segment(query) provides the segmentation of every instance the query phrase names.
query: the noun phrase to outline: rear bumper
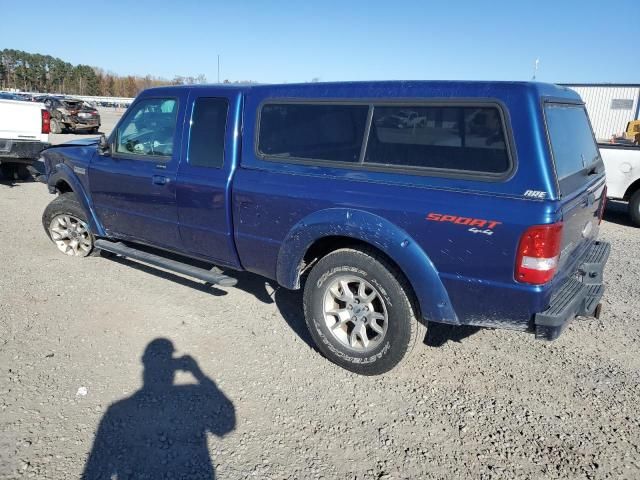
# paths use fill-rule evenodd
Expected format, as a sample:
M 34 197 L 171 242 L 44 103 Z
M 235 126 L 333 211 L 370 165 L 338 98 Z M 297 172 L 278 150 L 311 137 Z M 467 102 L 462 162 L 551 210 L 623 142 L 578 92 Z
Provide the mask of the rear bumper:
M 29 163 L 38 158 L 41 151 L 50 146 L 48 143 L 38 141 L 24 140 L 8 140 L 0 139 L 0 162 L 11 163 Z
M 100 127 L 101 123 L 100 117 L 83 118 L 76 116 L 68 116 L 63 119 L 63 123 L 68 127 L 75 129 L 88 129 L 98 127 Z
M 575 275 L 567 279 L 552 296 L 549 308 L 535 315 L 534 320 L 536 338 L 546 340 L 554 340 L 559 336 L 573 318 L 577 316 L 592 317 L 597 315 L 597 308 L 604 292 L 603 277 L 603 271 L 610 253 L 610 246 L 608 242 L 594 241 Z

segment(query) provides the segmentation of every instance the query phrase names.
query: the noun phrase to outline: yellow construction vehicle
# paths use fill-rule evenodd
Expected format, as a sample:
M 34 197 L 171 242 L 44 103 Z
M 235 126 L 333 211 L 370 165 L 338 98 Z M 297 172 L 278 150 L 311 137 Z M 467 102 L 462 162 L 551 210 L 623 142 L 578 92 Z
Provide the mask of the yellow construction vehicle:
M 630 121 L 627 125 L 626 131 L 624 137 L 628 140 L 632 142 L 636 145 L 640 145 L 640 120 L 633 120 L 635 121 Z
M 640 120 L 634 120 L 629 122 L 628 122 L 625 133 L 624 131 L 621 135 L 613 135 L 609 143 L 613 144 L 632 145 L 640 146 Z

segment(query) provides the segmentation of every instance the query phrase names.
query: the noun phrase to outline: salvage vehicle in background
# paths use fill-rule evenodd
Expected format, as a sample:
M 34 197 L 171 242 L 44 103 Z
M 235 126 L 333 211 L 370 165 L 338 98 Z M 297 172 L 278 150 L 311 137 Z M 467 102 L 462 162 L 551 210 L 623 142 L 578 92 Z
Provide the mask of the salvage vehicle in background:
M 98 133 L 101 122 L 100 115 L 96 108 L 82 100 L 66 97 L 45 96 L 43 97 L 38 97 L 38 101 L 44 102 L 51 114 L 51 133 L 58 133 L 71 132 L 76 133 L 82 131 L 92 133 Z
M 334 363 L 360 374 L 373 375 L 389 371 L 421 343 L 428 322 L 515 329 L 533 333 L 537 339 L 554 340 L 576 316 L 599 316 L 604 287 L 603 270 L 611 248 L 596 238 L 605 202 L 605 172 L 582 100 L 573 90 L 546 84 L 519 82 L 366 82 L 255 86 L 182 86 L 155 88 L 140 93 L 108 138 L 81 140 L 47 149 L 43 154 L 49 191 L 58 195 L 44 210 L 42 224 L 55 246 L 66 255 L 81 257 L 103 250 L 223 286 L 234 286 L 233 270 L 244 270 L 265 276 L 288 289 L 304 289 L 304 316 L 317 348 Z M 225 273 L 196 266 L 190 258 L 227 268 Z M 424 119 L 411 128 L 398 119 Z
M 21 99 L 6 99 L 3 95 L 0 99 L 0 170 L 5 178 L 14 179 L 27 179 L 31 175 L 28 168 L 38 158 L 41 151 L 49 145 L 50 113 L 42 103 L 36 103 L 25 101 Z
M 631 221 L 636 226 L 640 227 L 640 146 L 628 142 L 624 144 L 610 143 L 603 143 L 599 144 L 599 149 L 605 166 L 607 178 L 607 197 L 616 200 L 628 202 L 628 210 Z

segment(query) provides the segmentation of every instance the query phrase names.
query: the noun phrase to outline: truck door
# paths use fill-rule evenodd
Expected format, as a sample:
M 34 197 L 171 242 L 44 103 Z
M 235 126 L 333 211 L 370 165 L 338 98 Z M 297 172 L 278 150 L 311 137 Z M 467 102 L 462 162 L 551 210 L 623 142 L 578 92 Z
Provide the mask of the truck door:
M 95 156 L 89 168 L 89 178 L 94 206 L 99 219 L 109 235 L 165 248 L 180 248 L 180 239 L 177 222 L 176 191 L 176 176 L 180 155 L 181 128 L 188 94 L 187 90 L 173 90 L 168 96 L 142 97 L 131 106 L 110 137 L 110 152 Z
M 176 186 L 179 226 L 183 250 L 193 255 L 206 258 L 223 265 L 236 267 L 240 265 L 233 238 L 233 224 L 230 205 L 231 197 L 231 180 L 236 165 L 237 147 L 239 143 L 241 100 L 241 94 L 220 89 L 193 89 L 187 107 L 187 119 L 183 142 L 183 157 L 178 170 Z

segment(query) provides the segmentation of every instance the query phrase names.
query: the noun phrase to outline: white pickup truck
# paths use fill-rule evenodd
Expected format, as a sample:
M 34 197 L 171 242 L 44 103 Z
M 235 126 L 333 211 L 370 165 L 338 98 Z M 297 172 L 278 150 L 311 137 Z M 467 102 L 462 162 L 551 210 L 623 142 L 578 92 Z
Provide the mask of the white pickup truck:
M 603 143 L 598 145 L 604 163 L 607 179 L 607 197 L 612 199 L 621 200 L 629 202 L 629 214 L 634 225 L 640 226 L 640 146 L 630 145 L 608 144 Z
M 40 151 L 49 146 L 50 120 L 50 114 L 44 104 L 25 101 L 0 98 L 0 170 L 5 178 L 14 179 L 27 179 L 30 175 L 29 168 L 39 156 Z

